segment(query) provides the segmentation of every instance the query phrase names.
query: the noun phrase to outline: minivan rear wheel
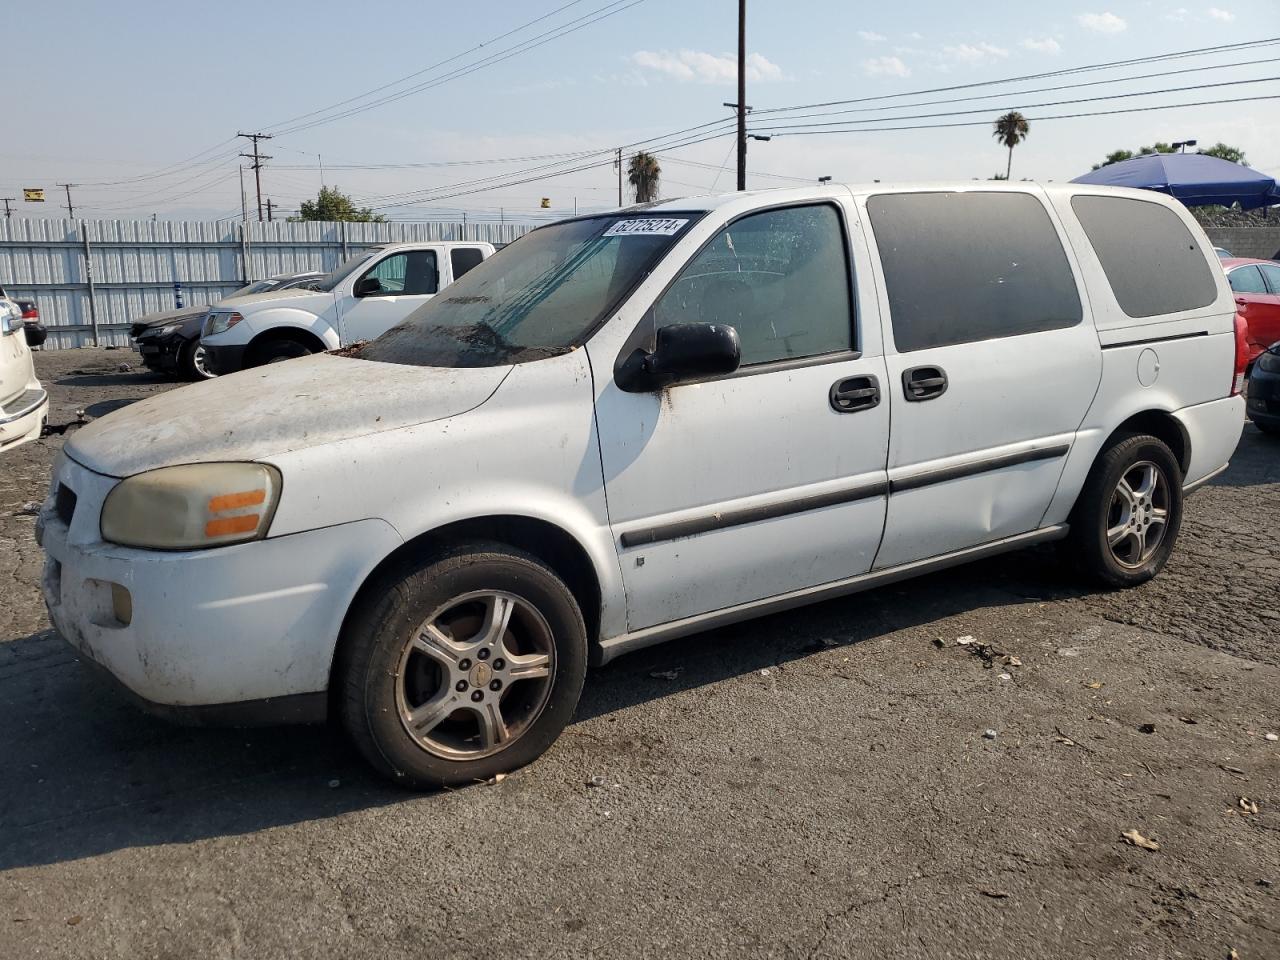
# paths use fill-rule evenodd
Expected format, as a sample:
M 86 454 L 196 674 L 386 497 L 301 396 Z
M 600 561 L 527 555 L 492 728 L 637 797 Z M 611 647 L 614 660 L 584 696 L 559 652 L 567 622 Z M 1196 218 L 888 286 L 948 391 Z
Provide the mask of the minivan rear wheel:
M 1110 587 L 1131 587 L 1150 580 L 1162 569 L 1171 554 L 1179 532 L 1183 510 L 1182 473 L 1177 460 L 1165 442 L 1146 434 L 1123 434 L 1095 462 L 1071 516 L 1068 546 L 1083 574 Z
M 587 635 L 581 611 L 568 587 L 539 559 L 504 545 L 472 542 L 400 568 L 374 583 L 349 619 L 340 650 L 341 715 L 347 731 L 368 761 L 391 779 L 413 788 L 452 787 L 486 780 L 529 763 L 545 751 L 567 725 L 580 696 L 587 665 Z

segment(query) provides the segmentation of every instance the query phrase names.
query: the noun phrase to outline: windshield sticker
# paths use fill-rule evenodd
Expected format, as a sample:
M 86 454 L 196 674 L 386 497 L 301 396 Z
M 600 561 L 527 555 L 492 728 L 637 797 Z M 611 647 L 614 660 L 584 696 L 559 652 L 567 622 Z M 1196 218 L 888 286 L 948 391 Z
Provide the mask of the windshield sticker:
M 673 236 L 689 223 L 689 219 L 657 218 L 651 219 L 637 219 L 621 220 L 609 228 L 602 236 L 605 237 L 643 235 Z

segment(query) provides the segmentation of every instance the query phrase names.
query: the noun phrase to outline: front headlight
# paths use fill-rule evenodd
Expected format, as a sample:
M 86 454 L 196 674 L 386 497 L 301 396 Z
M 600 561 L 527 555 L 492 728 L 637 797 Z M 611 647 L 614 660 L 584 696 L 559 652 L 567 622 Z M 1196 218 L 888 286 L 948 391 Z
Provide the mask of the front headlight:
M 1270 352 L 1265 352 L 1259 358 L 1257 362 L 1257 366 L 1260 370 L 1272 373 L 1280 373 L 1280 355 Z
M 211 336 L 222 333 L 239 323 L 243 318 L 240 313 L 232 311 L 215 311 L 208 314 L 203 324 L 202 336 Z
M 166 467 L 127 478 L 110 490 L 103 507 L 100 523 L 102 539 L 119 545 L 168 550 L 196 549 L 240 543 L 265 537 L 280 496 L 281 478 L 277 468 L 257 463 L 210 463 Z
M 162 337 L 167 337 L 177 332 L 180 328 L 182 324 L 176 323 L 163 326 L 158 332 L 157 336 Z

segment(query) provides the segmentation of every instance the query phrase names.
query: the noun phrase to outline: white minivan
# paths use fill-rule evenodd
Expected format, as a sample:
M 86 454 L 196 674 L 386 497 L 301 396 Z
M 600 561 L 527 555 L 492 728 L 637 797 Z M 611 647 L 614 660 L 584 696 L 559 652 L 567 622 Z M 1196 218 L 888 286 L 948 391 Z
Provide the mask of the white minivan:
M 1243 329 L 1209 241 L 1182 205 L 1155 193 L 1072 185 L 822 186 L 692 199 L 554 223 L 522 237 L 353 356 L 319 355 L 154 396 L 95 421 L 68 440 L 38 522 L 47 558 L 43 587 L 53 622 L 68 641 L 151 705 L 207 721 L 312 721 L 336 713 L 368 760 L 385 774 L 413 787 L 473 782 L 528 762 L 548 748 L 572 716 L 589 662 L 752 616 L 868 588 L 990 554 L 1059 539 L 1093 579 L 1114 588 L 1139 584 L 1159 572 L 1175 546 L 1186 493 L 1223 471 L 1243 429 Z
M 301 289 L 279 289 L 224 299 L 210 308 L 202 326 L 200 345 L 211 373 L 219 375 L 346 346 L 378 336 L 393 327 L 443 289 L 494 253 L 494 246 L 486 242 L 433 241 L 391 244 L 372 248 L 352 256 L 331 273 Z

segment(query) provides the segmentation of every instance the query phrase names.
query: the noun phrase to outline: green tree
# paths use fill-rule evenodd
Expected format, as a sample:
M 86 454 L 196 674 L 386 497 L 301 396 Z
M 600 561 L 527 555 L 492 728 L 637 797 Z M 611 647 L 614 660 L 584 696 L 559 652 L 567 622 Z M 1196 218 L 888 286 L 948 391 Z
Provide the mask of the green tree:
M 301 203 L 299 216 L 289 218 L 293 221 L 356 222 L 385 222 L 386 218 L 379 214 L 375 214 L 369 207 L 357 208 L 352 199 L 335 187 L 322 187 L 315 200 L 306 200 Z
M 1157 154 L 1169 154 L 1175 152 L 1173 147 L 1169 143 L 1163 142 L 1156 142 L 1153 146 L 1142 146 L 1138 151 L 1138 156 L 1143 156 Z
M 1131 150 L 1121 149 L 1108 154 L 1101 163 L 1093 165 L 1092 169 L 1096 170 L 1104 166 L 1134 158 L 1134 154 Z
M 994 123 L 993 137 L 1008 148 L 1008 158 L 1005 180 L 1010 179 L 1013 148 L 1026 139 L 1029 132 L 1029 123 L 1023 115 L 1015 110 L 999 117 Z
M 645 203 L 658 199 L 661 169 L 656 157 L 650 153 L 639 151 L 631 158 L 628 168 L 628 181 L 634 190 L 636 203 Z
M 1239 149 L 1218 141 L 1214 146 L 1197 151 L 1198 154 L 1216 157 L 1237 164 L 1245 165 L 1245 153 Z

